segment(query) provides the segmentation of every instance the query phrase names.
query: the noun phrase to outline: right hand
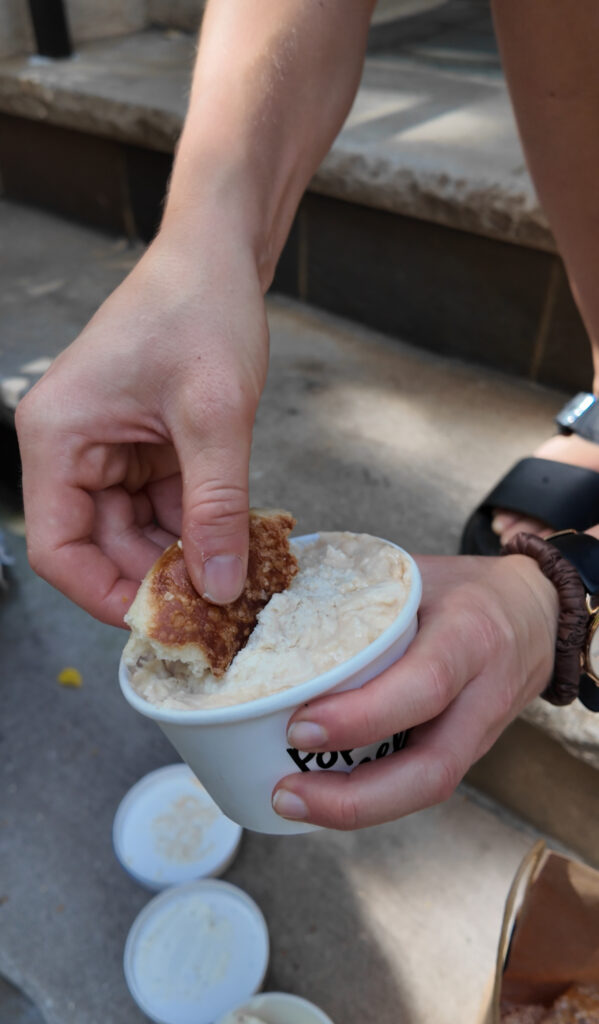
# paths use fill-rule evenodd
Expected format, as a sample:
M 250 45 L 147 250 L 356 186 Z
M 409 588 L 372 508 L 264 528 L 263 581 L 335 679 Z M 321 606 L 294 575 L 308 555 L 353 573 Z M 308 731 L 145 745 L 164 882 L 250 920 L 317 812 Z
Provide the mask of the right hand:
M 40 575 L 100 620 L 120 626 L 142 578 L 167 544 L 182 535 L 186 563 L 197 591 L 217 603 L 229 603 L 241 593 L 247 568 L 248 528 L 248 471 L 253 424 L 268 365 L 268 336 L 263 297 L 253 252 L 208 215 L 193 231 L 163 229 L 131 273 L 102 306 L 80 335 L 57 359 L 17 408 L 17 426 L 23 465 L 23 485 L 30 564 Z
M 297 772 L 278 782 L 273 795 L 274 809 L 284 817 L 337 829 L 357 829 L 393 820 L 448 799 L 471 765 L 484 755 L 511 721 L 545 688 L 552 675 L 559 607 L 558 593 L 531 557 L 514 555 L 503 558 L 460 556 L 416 558 L 424 581 L 418 633 L 404 656 L 377 677 L 357 689 L 326 695 L 301 705 L 289 721 L 287 744 L 305 752 L 346 751 L 386 740 L 391 734 L 411 730 L 408 744 L 403 752 L 359 765 L 351 772 Z

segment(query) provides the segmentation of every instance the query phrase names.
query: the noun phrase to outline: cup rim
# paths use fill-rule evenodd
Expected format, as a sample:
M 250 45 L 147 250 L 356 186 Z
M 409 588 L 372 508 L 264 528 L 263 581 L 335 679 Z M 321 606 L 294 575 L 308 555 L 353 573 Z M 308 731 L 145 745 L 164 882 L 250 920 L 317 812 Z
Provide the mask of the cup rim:
M 259 1013 L 272 1003 L 277 1010 L 280 1006 L 292 1006 L 305 1011 L 306 1015 L 306 1024 L 333 1024 L 332 1019 L 316 1004 L 302 996 L 281 991 L 265 991 L 256 993 L 218 1019 L 214 1024 L 220 1024 L 230 1016 L 237 1013 Z
M 172 709 L 155 706 L 136 693 L 129 680 L 129 672 L 121 656 L 118 673 L 120 687 L 125 698 L 132 707 L 144 716 L 164 724 L 181 725 L 220 725 L 264 717 L 276 712 L 293 708 L 331 690 L 378 658 L 404 634 L 417 614 L 422 594 L 421 574 L 413 557 L 399 545 L 382 538 L 376 538 L 400 551 L 409 563 L 411 577 L 411 583 L 408 596 L 397 617 L 374 641 L 349 659 L 310 679 L 269 695 L 238 704 L 206 709 Z M 294 543 L 306 544 L 320 538 L 320 532 L 291 538 Z

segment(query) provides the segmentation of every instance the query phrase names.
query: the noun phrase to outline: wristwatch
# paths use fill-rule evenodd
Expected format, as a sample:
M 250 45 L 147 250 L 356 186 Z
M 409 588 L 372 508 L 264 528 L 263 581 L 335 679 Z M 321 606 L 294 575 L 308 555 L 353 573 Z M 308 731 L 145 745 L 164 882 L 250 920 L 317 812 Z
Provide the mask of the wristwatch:
M 593 393 L 579 392 L 563 406 L 554 419 L 561 434 L 570 434 L 574 433 L 583 438 L 599 444 L 599 400 Z
M 584 706 L 593 711 L 599 711 L 599 540 L 587 534 L 565 529 L 546 538 L 547 542 L 558 549 L 560 553 L 575 569 L 586 591 L 586 609 L 589 617 L 586 642 L 581 653 L 581 671 L 579 697 Z

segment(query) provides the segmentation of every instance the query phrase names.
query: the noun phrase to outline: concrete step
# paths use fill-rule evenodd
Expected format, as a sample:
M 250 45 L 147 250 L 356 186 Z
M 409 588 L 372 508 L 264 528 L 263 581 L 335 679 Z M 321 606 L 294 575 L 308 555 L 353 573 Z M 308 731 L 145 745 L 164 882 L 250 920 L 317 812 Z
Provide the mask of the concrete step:
M 310 185 L 311 191 L 536 248 L 553 249 L 553 241 L 524 165 L 504 82 L 498 70 L 478 75 L 461 65 L 450 71 L 420 59 L 426 37 L 420 32 L 417 39 L 367 59 L 359 92 L 345 125 Z M 56 61 L 17 57 L 4 61 L 0 70 L 0 109 L 5 113 L 170 153 L 179 133 L 187 102 L 189 73 L 195 49 L 194 37 L 183 33 L 148 31 L 81 45 L 72 59 Z M 431 28 L 431 46 L 439 33 L 436 17 Z
M 148 24 L 148 0 L 104 0 L 100 5 L 90 0 L 65 0 L 64 9 L 70 37 L 75 46 L 90 40 L 115 37 L 144 29 Z M 36 42 L 28 4 L 17 0 L 3 0 L 0 10 L 0 58 L 21 54 L 35 54 Z
M 590 387 L 591 369 L 588 339 L 525 166 L 504 82 L 498 67 L 488 12 L 472 0 L 454 0 L 437 11 L 406 20 L 400 41 L 386 27 L 364 69 L 361 86 L 347 122 L 315 176 L 300 208 L 277 272 L 275 290 L 439 352 L 457 355 L 541 382 L 573 390 Z M 40 62 L 21 57 L 3 61 L 0 70 L 0 168 L 6 195 L 133 237 L 150 238 L 156 229 L 174 149 L 186 107 L 194 38 L 179 32 L 150 30 L 106 41 L 81 44 L 73 60 Z
M 471 509 L 515 460 L 528 454 L 552 431 L 552 416 L 565 397 L 558 392 L 432 354 L 291 301 L 273 297 L 270 302 L 272 353 L 270 377 L 257 422 L 251 480 L 254 504 L 290 507 L 304 531 L 345 528 L 388 536 L 413 551 L 446 554 L 456 551 L 461 528 Z M 138 257 L 141 249 L 47 214 L 5 202 L 0 205 L 1 237 L 7 240 L 2 257 L 7 285 L 0 308 L 0 412 L 10 425 L 17 400 L 50 361 L 73 338 Z M 594 862 L 599 863 L 597 776 L 599 765 L 599 718 L 579 707 L 557 711 L 538 701 L 471 772 L 471 782 Z
M 0 299 L 0 420 L 12 425 L 16 403 L 49 366 L 55 356 L 73 340 L 101 303 L 131 269 L 141 253 L 143 246 L 123 238 L 116 238 L 37 210 L 0 200 L 0 261 L 3 269 Z

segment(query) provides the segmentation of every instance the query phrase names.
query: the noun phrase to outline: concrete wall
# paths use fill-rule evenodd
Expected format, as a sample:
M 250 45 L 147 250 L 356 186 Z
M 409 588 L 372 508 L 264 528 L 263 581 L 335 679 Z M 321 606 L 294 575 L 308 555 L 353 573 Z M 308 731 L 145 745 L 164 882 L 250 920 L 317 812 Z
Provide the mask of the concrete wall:
M 72 39 L 75 44 L 91 40 L 123 35 L 140 30 L 147 25 L 147 0 L 66 0 L 67 16 Z M 31 25 L 27 0 L 0 0 L 0 57 L 35 52 L 35 42 Z
M 201 14 L 205 4 L 205 0 L 147 0 L 148 19 L 151 24 L 170 27 L 192 32 L 196 32 L 200 24 Z
M 148 0 L 148 17 L 151 24 L 164 25 L 194 32 L 198 27 L 202 10 L 205 4 L 205 0 Z M 448 0 L 378 0 L 373 20 L 376 24 L 401 17 L 410 15 L 442 5 Z
M 123 35 L 143 29 L 147 22 L 146 0 L 66 0 L 66 4 L 70 29 L 75 43 L 95 39 Z
M 405 17 L 416 14 L 441 6 L 449 0 L 378 0 L 372 20 L 374 24 L 383 24 L 387 21 L 392 21 L 401 17 Z
M 191 32 L 197 32 L 205 0 L 65 0 L 72 39 L 75 44 L 91 40 L 123 35 L 141 30 L 148 25 L 164 26 Z M 35 52 L 35 45 L 26 0 L 0 0 L 0 58 L 18 54 Z M 448 0 L 378 0 L 374 18 L 376 24 L 438 6 Z
M 3 0 L 0 4 L 0 58 L 19 53 L 32 51 L 33 46 L 33 37 L 29 20 L 27 4 L 20 0 Z

